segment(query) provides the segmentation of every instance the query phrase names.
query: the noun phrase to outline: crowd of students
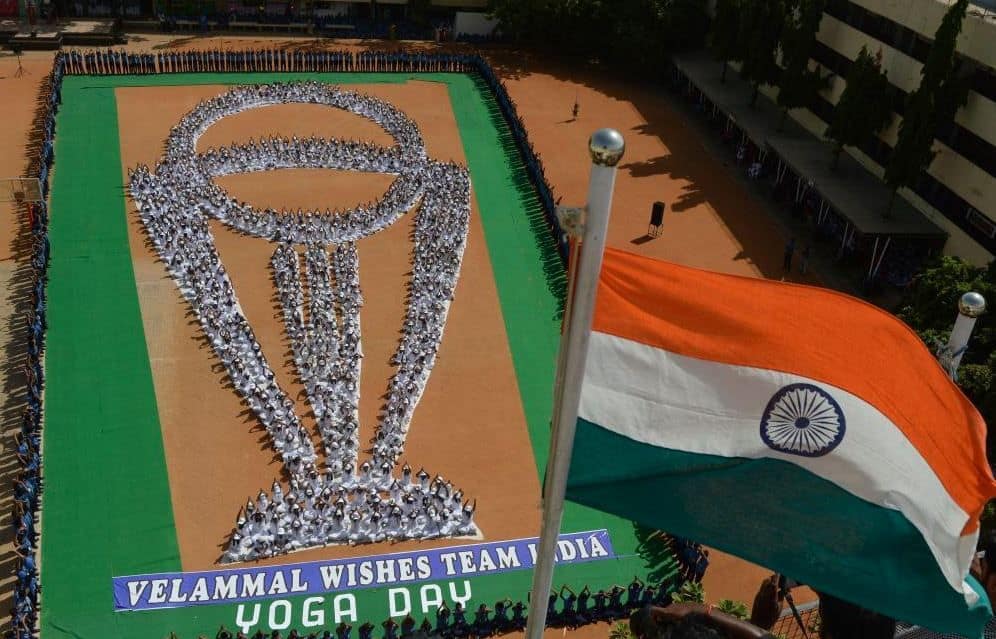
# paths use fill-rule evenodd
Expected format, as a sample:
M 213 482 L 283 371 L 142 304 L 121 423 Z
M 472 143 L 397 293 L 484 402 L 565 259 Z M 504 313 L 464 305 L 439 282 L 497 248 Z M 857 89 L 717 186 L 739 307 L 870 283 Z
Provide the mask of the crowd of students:
M 506 89 L 488 63 L 480 55 L 412 54 L 397 52 L 334 52 L 300 51 L 288 52 L 234 51 L 220 52 L 112 53 L 108 51 L 57 53 L 49 87 L 45 132 L 38 172 L 47 194 L 48 174 L 54 155 L 53 136 L 63 74 L 164 73 L 200 71 L 436 71 L 477 72 L 491 90 L 524 161 L 528 176 L 536 189 L 549 231 L 562 257 L 566 260 L 566 237 L 556 219 L 554 194 L 546 181 L 543 166 L 528 139 L 525 128 Z M 39 585 L 37 565 L 38 533 L 35 522 L 41 485 L 40 443 L 42 370 L 39 359 L 44 339 L 45 268 L 48 260 L 47 209 L 42 202 L 32 208 L 33 263 L 35 280 L 29 338 L 29 399 L 18 443 L 23 472 L 15 488 L 17 496 L 17 548 L 22 557 L 18 565 L 13 614 L 15 638 L 27 639 L 36 635 Z M 622 600 L 623 589 L 616 587 L 606 592 L 583 589 L 576 594 L 566 588 L 550 598 L 550 625 L 575 626 L 596 621 L 623 618 L 631 608 Z M 499 602 L 494 608 L 475 611 L 473 622 L 466 622 L 466 610 L 440 611 L 435 625 L 425 620 L 419 629 L 451 637 L 481 636 L 521 628 L 525 625 L 524 603 Z M 408 619 L 397 625 L 389 620 L 383 624 L 385 639 L 410 635 Z M 641 590 L 641 601 L 652 595 L 666 599 L 667 586 Z M 371 639 L 375 627 L 369 624 L 358 628 L 359 639 Z M 349 639 L 351 629 L 336 629 L 338 639 Z M 405 320 L 414 325 L 425 321 L 418 314 Z M 393 455 L 390 442 L 373 442 Z M 439 276 L 425 272 L 432 280 Z
M 348 51 L 299 49 L 290 51 L 282 49 L 175 51 L 142 54 L 115 50 L 70 51 L 66 56 L 67 73 L 89 75 L 195 72 L 477 72 L 494 96 L 502 116 L 511 130 L 514 142 L 523 160 L 525 171 L 536 192 L 546 225 L 562 261 L 566 264 L 568 247 L 567 236 L 556 217 L 557 199 L 547 180 L 542 162 L 528 138 L 528 133 L 504 84 L 487 61 L 478 54 L 437 53 L 393 51 L 365 51 L 357 53 Z
M 390 104 L 327 84 L 310 81 L 238 87 L 220 96 L 200 103 L 171 130 L 163 159 L 151 170 L 142 166 L 130 173 L 130 190 L 151 241 L 195 313 L 236 388 L 262 423 L 292 478 L 292 489 L 249 501 L 224 557 L 229 561 L 251 560 L 330 543 L 358 543 L 475 535 L 474 506 L 444 478 L 395 476 L 413 414 L 433 367 L 462 260 L 470 219 L 470 175 L 464 167 L 429 160 L 417 125 Z M 391 361 L 397 368 L 389 383 L 370 448 L 371 460 L 358 465 L 359 440 L 360 312 L 359 265 L 355 241 L 386 228 L 420 201 L 413 230 L 412 271 L 400 341 Z M 214 244 L 207 217 L 214 218 L 245 235 L 266 239 L 276 244 L 271 265 L 295 365 L 318 424 L 326 464 L 321 470 L 310 440 L 249 326 Z M 398 176 L 379 201 L 342 212 L 258 210 L 227 195 L 211 179 L 226 174 L 304 167 L 393 174 Z M 380 125 L 397 143 L 386 149 L 355 141 L 272 138 L 195 153 L 197 141 L 207 127 L 227 116 L 261 106 L 291 103 L 320 104 L 357 114 Z M 305 282 L 310 301 L 305 322 Z M 298 247 L 304 247 L 304 278 Z
M 149 52 L 139 52 L 117 49 L 71 50 L 64 54 L 67 73 L 78 75 L 137 75 L 159 73 L 240 72 L 463 72 L 474 66 L 479 56 L 461 54 L 394 51 L 370 51 L 354 52 L 341 50 L 264 48 L 266 49 L 219 49 Z
M 55 115 L 61 100 L 62 62 L 57 59 L 46 82 L 41 106 L 43 110 L 42 131 L 38 155 L 31 165 L 32 177 L 39 178 L 42 201 L 27 203 L 28 224 L 31 246 L 30 271 L 31 275 L 30 307 L 26 315 L 27 333 L 26 339 L 27 357 L 24 367 L 26 380 L 25 407 L 18 432 L 14 435 L 15 453 L 19 465 L 13 488 L 14 551 L 16 556 L 11 629 L 14 639 L 29 639 L 35 636 L 38 621 L 40 586 L 38 567 L 39 540 L 38 517 L 42 489 L 41 456 L 42 395 L 44 384 L 44 370 L 41 359 L 44 348 L 46 327 L 46 286 L 49 257 L 48 212 L 44 199 L 49 190 L 49 172 L 54 160 Z

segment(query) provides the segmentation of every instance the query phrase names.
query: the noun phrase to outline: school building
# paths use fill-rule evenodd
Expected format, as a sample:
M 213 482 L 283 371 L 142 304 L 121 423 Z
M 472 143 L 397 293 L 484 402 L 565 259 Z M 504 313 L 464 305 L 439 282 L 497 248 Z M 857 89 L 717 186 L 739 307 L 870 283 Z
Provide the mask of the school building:
M 953 122 L 941 123 L 935 139 L 936 158 L 915 188 L 902 190 L 901 195 L 948 235 L 943 251 L 981 265 L 990 262 L 996 253 L 996 5 L 990 0 L 969 7 L 956 48 L 963 61 L 960 72 L 970 77 L 971 85 L 967 104 L 959 110 Z M 846 150 L 876 176 L 881 176 L 897 137 L 905 100 L 919 85 L 921 69 L 927 58 L 933 36 L 950 4 L 943 0 L 828 0 L 811 65 L 833 73 L 830 85 L 810 107 L 791 112 L 797 122 L 821 138 L 845 86 L 848 69 L 863 45 L 873 54 L 882 51 L 882 66 L 895 90 L 894 118 L 890 126 L 863 148 Z M 768 86 L 762 91 L 773 98 L 778 89 Z

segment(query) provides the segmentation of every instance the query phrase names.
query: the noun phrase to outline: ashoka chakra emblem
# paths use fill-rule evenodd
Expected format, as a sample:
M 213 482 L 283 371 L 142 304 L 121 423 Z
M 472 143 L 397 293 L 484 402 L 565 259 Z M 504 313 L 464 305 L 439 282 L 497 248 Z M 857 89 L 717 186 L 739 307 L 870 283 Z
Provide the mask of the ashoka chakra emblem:
M 845 418 L 839 404 L 827 392 L 812 384 L 797 383 L 784 386 L 770 399 L 761 418 L 760 431 L 761 437 L 767 446 L 777 451 L 789 454 L 810 457 L 821 457 L 833 450 L 843 439 L 845 432 Z

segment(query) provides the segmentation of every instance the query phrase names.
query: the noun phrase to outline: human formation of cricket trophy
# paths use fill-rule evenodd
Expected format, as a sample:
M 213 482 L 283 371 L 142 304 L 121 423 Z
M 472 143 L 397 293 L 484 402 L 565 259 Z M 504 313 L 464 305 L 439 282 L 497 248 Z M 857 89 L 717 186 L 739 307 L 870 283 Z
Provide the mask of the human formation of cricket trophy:
M 171 129 L 164 156 L 153 170 L 139 166 L 130 175 L 130 190 L 151 243 L 199 319 L 204 332 L 237 389 L 266 430 L 290 477 L 287 489 L 275 481 L 270 494 L 262 491 L 239 512 L 237 525 L 221 561 L 245 561 L 322 545 L 478 535 L 473 507 L 448 480 L 399 465 L 411 420 L 435 361 L 466 244 L 470 212 L 470 178 L 465 167 L 429 160 L 418 127 L 400 111 L 380 100 L 317 82 L 242 86 L 200 104 Z M 390 225 L 415 208 L 411 276 L 401 338 L 392 360 L 394 367 L 367 460 L 359 464 L 359 392 L 362 355 L 357 241 Z M 323 448 L 323 464 L 288 395 L 279 385 L 240 307 L 209 227 L 210 217 L 246 235 L 267 239 L 276 245 L 270 264 L 295 365 L 317 424 Z M 238 202 L 212 181 L 217 176 L 284 168 L 320 168 L 394 174 L 396 178 L 379 202 L 343 211 L 278 212 Z M 348 111 L 378 123 L 396 142 L 391 148 L 343 140 L 270 138 L 196 153 L 197 140 L 210 125 L 227 116 L 253 108 L 288 103 L 311 103 Z

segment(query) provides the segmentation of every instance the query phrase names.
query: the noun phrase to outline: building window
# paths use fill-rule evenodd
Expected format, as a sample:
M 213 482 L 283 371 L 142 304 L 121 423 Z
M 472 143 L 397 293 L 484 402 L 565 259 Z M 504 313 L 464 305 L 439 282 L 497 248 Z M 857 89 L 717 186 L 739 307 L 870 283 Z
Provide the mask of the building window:
M 996 72 L 990 69 L 977 69 L 974 76 L 973 83 L 973 89 L 980 94 L 996 103 Z
M 989 218 L 982 214 L 970 205 L 967 210 L 966 216 L 970 224 L 981 232 L 987 237 L 992 238 L 996 238 L 996 225 Z

